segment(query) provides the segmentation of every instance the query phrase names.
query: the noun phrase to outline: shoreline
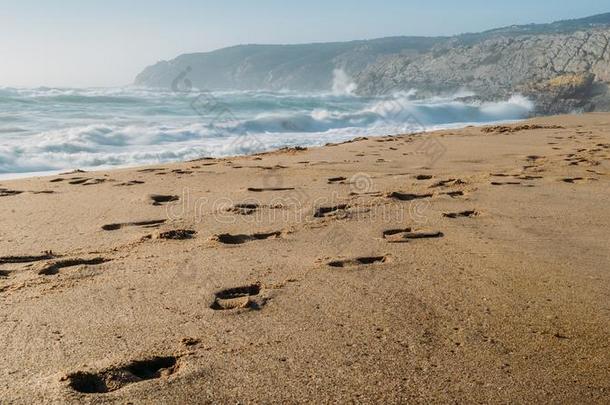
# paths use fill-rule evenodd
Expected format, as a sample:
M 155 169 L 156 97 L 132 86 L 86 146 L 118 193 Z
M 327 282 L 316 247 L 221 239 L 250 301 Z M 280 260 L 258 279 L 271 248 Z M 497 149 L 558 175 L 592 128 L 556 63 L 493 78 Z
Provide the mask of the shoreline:
M 506 125 L 462 128 L 402 136 L 373 137 L 301 150 L 292 148 L 230 158 L 210 159 L 2 181 L 0 191 L 0 287 L 0 335 L 5 356 L 0 369 L 0 397 L 11 403 L 213 403 L 339 402 L 404 403 L 609 402 L 610 384 L 608 341 L 610 316 L 606 303 L 610 292 L 610 208 L 610 112 L 569 116 L 541 117 Z

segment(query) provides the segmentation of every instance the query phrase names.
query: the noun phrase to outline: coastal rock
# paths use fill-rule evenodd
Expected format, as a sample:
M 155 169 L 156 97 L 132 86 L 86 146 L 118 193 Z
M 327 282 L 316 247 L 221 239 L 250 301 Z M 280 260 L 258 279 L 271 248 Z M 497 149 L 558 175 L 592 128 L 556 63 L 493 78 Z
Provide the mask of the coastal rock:
M 607 84 L 610 80 L 608 73 L 610 58 L 608 43 L 610 36 L 610 29 L 595 29 L 588 32 L 581 31 L 568 34 L 525 35 L 513 38 L 497 37 L 474 45 L 444 46 L 435 48 L 432 52 L 416 58 L 398 55 L 391 56 L 370 66 L 358 76 L 357 83 L 361 92 L 365 94 L 382 94 L 417 89 L 420 97 L 466 90 L 474 92 L 484 101 L 506 98 L 518 92 L 536 101 L 536 112 L 541 114 L 596 110 L 599 104 L 592 101 L 594 97 L 601 97 L 600 101 L 608 98 Z

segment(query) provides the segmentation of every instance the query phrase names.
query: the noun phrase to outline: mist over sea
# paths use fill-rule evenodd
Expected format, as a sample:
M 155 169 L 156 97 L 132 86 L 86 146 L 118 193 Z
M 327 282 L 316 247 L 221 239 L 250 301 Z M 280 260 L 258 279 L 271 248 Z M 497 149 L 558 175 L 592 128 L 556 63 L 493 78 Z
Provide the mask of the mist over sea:
M 360 97 L 352 94 L 352 86 L 339 80 L 329 93 L 303 94 L 291 92 L 182 92 L 136 88 L 74 89 L 44 88 L 0 88 L 0 176 L 12 177 L 29 173 L 60 171 L 76 168 L 87 169 L 148 164 L 193 159 L 205 156 L 216 157 L 253 153 L 288 146 L 313 146 L 348 140 L 360 136 L 379 136 L 520 119 L 527 117 L 533 108 L 533 103 L 518 95 L 504 102 L 490 103 L 466 103 L 458 100 L 463 94 L 416 100 L 413 93 L 399 93 L 385 97 Z

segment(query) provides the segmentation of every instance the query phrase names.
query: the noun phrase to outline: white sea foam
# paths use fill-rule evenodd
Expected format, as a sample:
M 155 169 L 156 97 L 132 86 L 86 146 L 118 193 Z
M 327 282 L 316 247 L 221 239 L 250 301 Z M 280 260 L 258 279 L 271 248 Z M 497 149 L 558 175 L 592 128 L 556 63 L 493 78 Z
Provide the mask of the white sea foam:
M 485 103 L 463 103 L 456 98 L 471 95 L 467 92 L 425 100 L 415 99 L 416 91 L 398 93 L 384 98 L 355 97 L 349 77 L 336 73 L 336 92 L 324 94 L 309 94 L 257 92 L 226 92 L 203 95 L 206 102 L 192 109 L 198 93 L 184 94 L 146 89 L 121 88 L 117 89 L 22 89 L 0 88 L 0 175 L 84 168 L 133 165 L 190 159 L 202 156 L 222 156 L 251 153 L 286 146 L 311 146 L 347 140 L 359 136 L 370 136 L 412 132 L 485 123 L 514 120 L 526 117 L 534 107 L 531 101 L 517 94 L 505 102 Z

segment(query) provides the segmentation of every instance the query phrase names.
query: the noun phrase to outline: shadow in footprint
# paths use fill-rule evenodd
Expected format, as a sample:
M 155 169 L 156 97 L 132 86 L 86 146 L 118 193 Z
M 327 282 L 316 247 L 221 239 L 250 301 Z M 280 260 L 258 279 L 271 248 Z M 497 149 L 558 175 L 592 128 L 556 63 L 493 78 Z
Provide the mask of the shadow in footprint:
M 429 187 L 431 188 L 435 188 L 453 186 L 461 185 L 465 185 L 467 183 L 466 182 L 460 179 L 452 179 L 454 178 L 450 179 L 439 181 Z
M 105 179 L 91 179 L 86 182 L 81 184 L 84 186 L 95 185 L 104 183 L 109 180 Z
M 420 239 L 432 239 L 444 237 L 443 233 L 439 231 L 415 231 L 411 228 L 405 228 L 403 229 L 395 229 L 387 230 L 383 232 L 383 238 L 392 243 L 405 243 L 411 240 Z
M 166 222 L 166 219 L 160 220 L 154 220 L 135 222 L 123 223 L 119 223 L 103 225 L 102 229 L 106 231 L 112 231 L 119 230 L 126 227 L 134 227 L 153 228 L 157 227 Z
M 167 377 L 177 372 L 178 366 L 178 359 L 172 355 L 167 357 L 154 357 L 150 359 L 133 362 L 122 367 L 112 368 L 97 373 L 89 372 L 78 372 L 68 375 L 65 379 L 69 381 L 69 386 L 76 392 L 88 394 L 101 394 L 115 391 L 131 384 L 163 377 Z
M 247 190 L 251 192 L 257 192 L 278 191 L 291 191 L 296 189 L 293 187 L 287 187 L 267 188 L 257 188 L 251 187 L 247 189 Z
M 572 178 L 565 178 L 560 181 L 562 181 L 566 183 L 573 184 L 579 182 L 586 180 L 585 179 L 581 177 L 576 177 Z
M 350 207 L 346 204 L 339 204 L 341 205 L 332 206 L 320 207 L 315 210 L 314 215 L 315 218 L 321 218 L 336 214 L 349 208 Z
M 98 258 L 86 259 L 68 259 L 50 263 L 45 264 L 38 270 L 38 274 L 47 276 L 54 275 L 58 274 L 60 270 L 65 268 L 78 266 L 85 265 L 97 265 L 105 263 L 111 260 L 99 257 Z
M 279 231 L 276 231 L 274 232 L 265 233 L 243 234 L 224 234 L 216 235 L 211 239 L 219 242 L 223 244 L 234 245 L 244 244 L 253 241 L 260 240 L 264 240 L 272 238 L 279 238 L 283 232 Z
M 0 197 L 15 196 L 23 193 L 23 191 L 14 190 L 10 190 L 5 188 L 0 188 Z
M 137 172 L 142 173 L 151 173 L 163 171 L 168 170 L 164 168 L 145 168 L 147 169 L 143 169 L 137 170 Z
M 474 210 L 465 210 L 467 211 L 463 211 L 454 213 L 443 213 L 443 217 L 453 219 L 465 217 L 473 217 L 478 216 L 478 212 Z
M 144 239 L 178 240 L 184 240 L 191 239 L 198 233 L 194 230 L 176 229 L 172 230 L 160 232 L 156 232 L 143 238 Z
M 0 257 L 0 264 L 7 264 L 26 263 L 30 263 L 40 261 L 53 259 L 57 257 L 51 252 L 46 252 L 42 255 L 30 256 L 8 256 Z
M 193 172 L 189 170 L 178 169 L 174 169 L 174 170 L 170 171 L 175 174 L 182 175 L 192 174 Z
M 117 187 L 127 187 L 144 184 L 146 183 L 144 181 L 136 180 L 132 180 L 130 181 L 129 181 L 121 183 L 114 185 Z
M 370 265 L 384 263 L 388 260 L 386 256 L 372 256 L 370 257 L 361 257 L 350 259 L 338 260 L 334 260 L 328 263 L 328 266 L 338 268 L 351 267 L 355 267 L 365 265 Z
M 327 180 L 328 184 L 342 183 L 346 181 L 348 179 L 345 177 L 332 177 L 334 178 L 330 178 Z
M 165 195 L 151 194 L 153 195 L 149 195 L 149 199 L 151 200 L 153 205 L 157 206 L 166 204 L 170 202 L 178 201 L 180 199 L 179 196 L 173 195 Z
M 73 178 L 70 182 L 69 180 L 69 184 L 74 185 L 79 185 L 83 184 L 89 180 L 91 179 L 87 178 Z
M 233 206 L 227 209 L 227 212 L 236 213 L 234 214 L 243 215 L 251 215 L 255 213 L 260 206 L 259 204 L 255 203 L 239 203 L 241 204 L 236 204 Z
M 396 199 L 402 201 L 410 201 L 420 199 L 430 198 L 434 195 L 430 193 L 426 194 L 416 194 L 397 192 L 393 192 L 387 195 L 388 198 Z
M 69 182 L 70 185 L 84 185 L 84 186 L 100 184 L 105 182 L 108 180 L 100 178 L 96 179 L 92 178 L 74 177 Z
M 258 284 L 254 284 L 250 285 L 222 290 L 216 293 L 214 301 L 209 308 L 215 310 L 251 309 L 260 309 L 265 304 L 265 300 L 258 297 L 261 291 L 261 286 Z

